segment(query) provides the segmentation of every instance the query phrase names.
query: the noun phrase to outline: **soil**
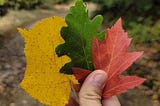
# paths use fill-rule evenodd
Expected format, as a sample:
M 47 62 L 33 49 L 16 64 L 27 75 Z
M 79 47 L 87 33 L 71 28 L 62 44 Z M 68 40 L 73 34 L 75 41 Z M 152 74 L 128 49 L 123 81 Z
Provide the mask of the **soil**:
M 27 28 L 31 27 L 36 21 L 42 18 L 51 16 L 55 15 L 62 16 L 64 17 L 68 11 L 70 5 L 56 5 L 53 9 L 49 10 L 37 10 L 40 12 L 33 12 L 32 14 L 33 18 L 28 19 L 32 21 L 26 21 L 21 24 L 6 24 L 4 20 L 2 26 L 3 28 L 9 28 L 7 29 L 9 30 L 3 29 L 3 35 L 5 35 L 5 39 L 4 39 L 0 42 L 3 44 L 0 49 L 0 106 L 43 106 L 43 104 L 41 104 L 37 101 L 31 97 L 25 92 L 23 90 L 19 85 L 23 78 L 26 64 L 25 62 L 24 51 L 23 53 L 24 44 L 23 40 L 19 34 L 16 30 L 16 27 L 19 26 Z M 142 50 L 144 51 L 144 55 L 137 61 L 133 65 L 128 71 L 126 74 L 134 75 L 135 74 L 142 77 L 145 77 L 147 80 L 143 85 L 135 89 L 131 90 L 130 90 L 126 93 L 118 96 L 122 105 L 123 106 L 160 106 L 159 101 L 160 103 L 160 70 L 159 72 L 160 66 L 160 47 L 157 45 L 160 45 L 160 41 L 156 41 L 156 42 L 145 43 L 141 44 L 135 44 L 131 46 L 131 50 Z M 12 27 L 7 27 L 7 25 L 9 25 L 8 26 L 13 25 Z M 91 6 L 90 8 L 94 7 L 95 6 Z M 42 13 L 39 15 L 37 14 Z M 1 22 L 0 25 L 2 24 Z M 0 29 L 1 31 L 1 26 Z

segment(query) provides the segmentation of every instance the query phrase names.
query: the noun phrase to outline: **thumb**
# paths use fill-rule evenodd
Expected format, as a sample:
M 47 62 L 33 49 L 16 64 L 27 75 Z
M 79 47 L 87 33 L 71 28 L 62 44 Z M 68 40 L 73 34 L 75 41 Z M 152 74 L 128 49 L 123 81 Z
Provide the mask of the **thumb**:
M 80 106 L 102 106 L 101 99 L 102 95 L 102 91 L 104 86 L 107 79 L 107 75 L 106 72 L 105 72 L 102 70 L 96 70 L 92 72 L 86 79 L 83 84 L 79 93 L 79 102 Z

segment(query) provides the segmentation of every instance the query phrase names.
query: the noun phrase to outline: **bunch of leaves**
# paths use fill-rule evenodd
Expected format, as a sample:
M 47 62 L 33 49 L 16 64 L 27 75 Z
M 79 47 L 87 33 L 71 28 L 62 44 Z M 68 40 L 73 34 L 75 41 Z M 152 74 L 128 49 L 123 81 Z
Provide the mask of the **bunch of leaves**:
M 33 9 L 40 5 L 41 5 L 42 1 L 43 0 L 1 0 L 0 2 L 1 10 L 6 9 L 6 10 L 11 8 L 14 9 L 23 9 L 21 8 L 26 9 Z
M 108 80 L 107 78 L 106 84 L 103 90 L 103 98 L 108 98 L 114 95 L 126 92 L 127 89 L 130 89 L 135 87 L 139 85 L 145 81 L 145 79 L 144 78 L 140 78 L 136 76 L 130 76 L 120 77 L 120 74 L 124 72 L 135 60 L 143 54 L 143 52 L 128 52 L 128 50 L 131 40 L 132 39 L 128 38 L 127 33 L 123 30 L 121 22 L 121 20 L 120 18 L 110 30 L 109 28 L 107 34 L 106 32 L 105 40 L 103 41 L 100 40 L 95 37 L 93 38 L 92 49 L 92 55 L 94 67 L 95 70 L 100 69 L 104 70 L 108 75 Z M 77 68 L 73 68 L 73 70 L 74 74 L 81 84 L 85 79 L 91 72 L 91 71 L 85 69 Z
M 150 31 L 152 36 L 153 36 L 154 39 L 152 40 L 156 40 L 160 41 L 160 20 L 159 20 L 152 26 L 154 27 L 151 27 Z
M 0 5 L 4 5 L 6 1 L 7 0 L 0 0 Z
M 160 15 L 160 11 L 156 11 L 160 9 L 159 4 L 160 6 L 160 1 L 158 0 L 137 0 L 139 1 L 131 0 L 89 0 L 100 4 L 102 7 L 101 11 L 99 12 L 104 16 L 107 21 L 107 25 L 112 25 L 114 20 L 120 17 L 123 17 L 124 20 L 126 20 L 124 24 L 125 28 L 129 31 L 129 36 L 133 38 L 135 43 L 152 42 L 156 40 L 159 40 L 159 31 L 158 32 L 153 28 L 157 29 L 156 27 L 159 20 Z M 153 32 L 154 30 L 155 32 Z M 156 34 L 154 33 L 158 33 Z M 141 30 L 142 29 L 144 30 Z
M 63 27 L 61 31 L 61 35 L 65 41 L 65 43 L 57 47 L 56 52 L 58 55 L 59 56 L 66 55 L 70 57 L 71 58 L 71 62 L 66 64 L 65 65 L 60 71 L 61 72 L 70 74 L 72 73 L 71 68 L 71 67 L 75 67 L 84 68 L 90 70 L 94 70 L 93 65 L 91 53 L 92 37 L 95 36 L 98 38 L 99 38 L 103 39 L 105 30 L 100 33 L 98 33 L 98 29 L 100 26 L 103 20 L 102 16 L 99 15 L 95 17 L 91 20 L 88 15 L 88 12 L 85 5 L 84 5 L 82 0 L 77 0 L 75 6 L 70 7 L 70 11 L 65 18 L 65 20 L 68 26 L 67 27 Z
M 144 0 L 146 1 L 142 0 L 137 1 L 133 0 L 85 0 L 87 1 L 91 1 L 104 5 L 102 6 L 106 9 L 116 8 L 114 7 L 118 8 L 122 6 L 124 7 L 121 9 L 126 9 L 124 10 L 128 9 L 133 6 L 134 9 L 137 9 L 135 10 L 139 12 L 142 11 L 146 11 L 150 9 L 154 6 L 155 1 L 159 1 L 157 0 Z
M 154 25 L 153 23 L 149 18 L 144 20 L 146 21 L 143 23 L 132 21 L 128 22 L 128 23 L 127 27 L 128 26 L 127 30 L 128 28 L 128 32 L 130 36 L 130 37 L 134 38 L 134 43 L 145 42 L 151 42 L 157 40 L 159 40 L 160 36 L 160 30 L 159 21 L 157 21 Z
M 41 7 L 39 8 L 49 8 L 53 6 L 54 4 L 59 3 L 64 3 L 70 1 L 68 0 L 38 0 L 40 1 L 40 5 L 37 5 Z
M 41 0 L 16 0 L 14 1 L 10 1 L 9 4 L 10 6 L 16 9 L 22 9 L 20 8 L 27 9 L 31 9 L 36 8 L 36 6 L 41 4 Z
M 7 13 L 7 9 L 6 0 L 0 0 L 0 16 L 1 16 Z

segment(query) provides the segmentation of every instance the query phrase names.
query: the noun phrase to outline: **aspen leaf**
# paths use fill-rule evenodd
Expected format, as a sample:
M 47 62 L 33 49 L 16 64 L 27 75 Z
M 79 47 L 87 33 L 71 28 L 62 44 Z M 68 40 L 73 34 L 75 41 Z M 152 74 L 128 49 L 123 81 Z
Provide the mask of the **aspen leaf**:
M 34 98 L 46 105 L 52 106 L 56 106 L 56 105 L 60 106 L 64 106 L 68 102 L 70 91 L 70 85 L 69 80 L 76 81 L 72 75 L 67 75 L 60 73 L 59 72 L 60 69 L 65 63 L 70 62 L 70 58 L 67 56 L 58 57 L 56 53 L 55 52 L 55 48 L 60 44 L 64 43 L 64 41 L 61 37 L 60 35 L 60 31 L 63 26 L 67 26 L 63 18 L 55 16 L 55 17 L 48 18 L 44 19 L 37 23 L 34 27 L 29 30 L 22 29 L 18 29 L 20 33 L 21 33 L 23 37 L 25 42 L 25 46 L 24 50 L 26 58 L 26 69 L 23 81 L 20 84 L 21 87 Z

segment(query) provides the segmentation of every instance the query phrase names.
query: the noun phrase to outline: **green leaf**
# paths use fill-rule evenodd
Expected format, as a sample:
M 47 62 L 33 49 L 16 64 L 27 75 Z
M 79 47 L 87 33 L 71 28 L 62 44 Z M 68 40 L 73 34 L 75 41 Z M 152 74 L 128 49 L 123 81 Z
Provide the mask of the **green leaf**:
M 88 12 L 86 8 L 86 5 L 84 5 L 82 0 L 77 0 L 74 7 L 73 5 L 70 9 L 70 11 L 65 18 L 65 20 L 68 26 L 67 27 L 63 27 L 61 31 L 61 35 L 65 41 L 65 43 L 60 45 L 56 48 L 56 54 L 57 52 L 58 56 L 67 55 L 71 58 L 72 61 L 69 63 L 65 64 L 65 66 L 61 68 L 60 72 L 71 74 L 72 73 L 71 68 L 73 67 L 77 67 L 86 69 L 93 70 L 92 56 L 91 51 L 92 40 L 93 36 L 96 36 L 98 38 L 103 39 L 105 31 L 98 33 L 98 30 L 103 21 L 103 17 L 99 15 L 95 17 L 91 20 L 88 15 Z

